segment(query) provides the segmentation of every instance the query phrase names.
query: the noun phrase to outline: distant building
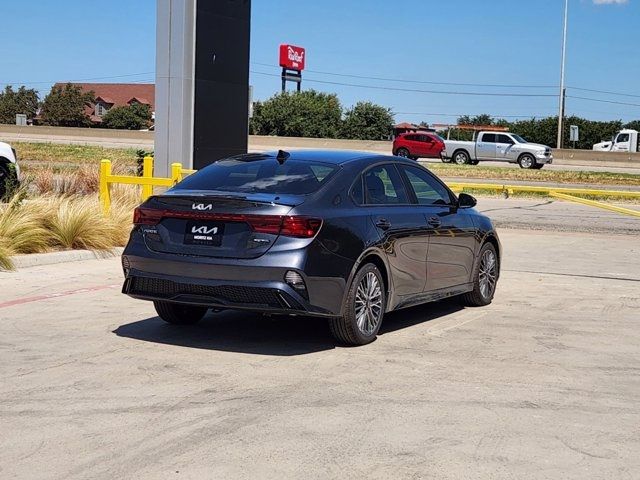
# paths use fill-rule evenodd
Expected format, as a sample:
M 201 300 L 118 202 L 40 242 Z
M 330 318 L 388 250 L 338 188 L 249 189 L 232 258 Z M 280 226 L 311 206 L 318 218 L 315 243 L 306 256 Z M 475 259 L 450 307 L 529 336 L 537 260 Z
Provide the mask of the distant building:
M 102 118 L 107 111 L 116 106 L 127 106 L 136 103 L 145 105 L 149 105 L 152 112 L 152 118 L 155 118 L 155 84 L 121 83 L 75 83 L 71 82 L 72 85 L 80 87 L 84 92 L 93 91 L 95 95 L 94 103 L 86 106 L 85 111 L 95 125 L 102 122 Z M 53 86 L 63 88 L 67 83 L 57 83 Z

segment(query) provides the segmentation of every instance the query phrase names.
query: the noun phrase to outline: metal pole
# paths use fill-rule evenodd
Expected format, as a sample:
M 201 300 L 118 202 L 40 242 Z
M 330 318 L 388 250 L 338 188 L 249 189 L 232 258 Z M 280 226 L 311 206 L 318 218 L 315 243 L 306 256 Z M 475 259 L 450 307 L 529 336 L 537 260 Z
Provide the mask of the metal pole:
M 557 144 L 558 149 L 562 149 L 563 139 L 563 125 L 564 115 L 565 93 L 565 70 L 566 48 L 567 33 L 568 11 L 569 0 L 565 0 L 564 21 L 562 46 L 561 67 L 560 92 L 559 99 L 558 131 Z

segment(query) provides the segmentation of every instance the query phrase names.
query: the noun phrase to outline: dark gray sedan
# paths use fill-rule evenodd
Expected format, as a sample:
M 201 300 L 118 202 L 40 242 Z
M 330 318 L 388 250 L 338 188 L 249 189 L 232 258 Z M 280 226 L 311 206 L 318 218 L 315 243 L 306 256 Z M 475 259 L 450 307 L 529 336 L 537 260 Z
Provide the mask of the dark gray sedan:
M 466 194 L 456 195 L 432 173 L 409 159 L 358 152 L 332 151 L 280 152 L 242 155 L 218 161 L 192 175 L 162 195 L 153 196 L 135 211 L 133 231 L 122 258 L 125 277 L 123 292 L 135 298 L 153 301 L 159 316 L 171 324 L 191 324 L 201 320 L 209 308 L 245 310 L 264 313 L 327 317 L 333 335 L 344 344 L 361 345 L 375 340 L 385 312 L 456 296 L 470 306 L 483 306 L 492 302 L 500 269 L 500 243 L 490 220 L 475 210 L 476 199 Z

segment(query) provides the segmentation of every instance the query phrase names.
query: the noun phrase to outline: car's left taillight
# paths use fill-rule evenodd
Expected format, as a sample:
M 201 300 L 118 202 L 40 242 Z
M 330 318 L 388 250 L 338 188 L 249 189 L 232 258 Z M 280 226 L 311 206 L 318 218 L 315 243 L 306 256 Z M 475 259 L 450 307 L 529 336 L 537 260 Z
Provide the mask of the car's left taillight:
M 164 210 L 144 208 L 145 207 L 139 207 L 134 210 L 133 221 L 134 226 L 146 225 L 157 225 L 162 219 L 165 213 Z

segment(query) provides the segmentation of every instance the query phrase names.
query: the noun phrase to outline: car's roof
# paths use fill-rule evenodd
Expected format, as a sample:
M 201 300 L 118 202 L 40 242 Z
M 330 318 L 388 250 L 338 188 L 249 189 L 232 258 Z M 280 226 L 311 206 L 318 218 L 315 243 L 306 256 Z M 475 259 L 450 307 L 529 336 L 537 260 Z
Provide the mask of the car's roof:
M 307 161 L 313 161 L 336 164 L 342 164 L 361 159 L 374 159 L 378 158 L 383 159 L 396 159 L 398 158 L 369 152 L 346 150 L 332 150 L 327 149 L 323 150 L 287 150 L 286 153 L 290 154 L 289 159 Z M 270 151 L 259 155 L 269 157 L 277 157 L 279 151 Z M 257 155 L 255 154 L 247 154 L 250 155 Z

